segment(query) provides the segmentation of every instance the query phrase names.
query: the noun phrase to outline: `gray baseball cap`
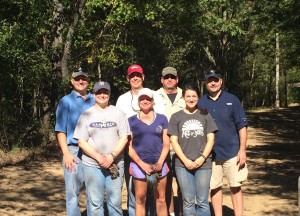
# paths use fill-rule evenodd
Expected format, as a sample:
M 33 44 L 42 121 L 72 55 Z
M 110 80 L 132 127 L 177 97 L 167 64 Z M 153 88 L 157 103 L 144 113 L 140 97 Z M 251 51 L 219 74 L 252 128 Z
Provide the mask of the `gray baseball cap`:
M 171 67 L 165 67 L 162 71 L 162 76 L 164 76 L 168 74 L 173 74 L 171 75 L 177 76 L 177 70 L 175 68 Z
M 93 88 L 93 92 L 95 93 L 101 89 L 105 89 L 109 91 L 110 93 L 111 89 L 109 83 L 104 81 L 100 81 L 96 83 L 95 83 Z
M 83 72 L 81 68 L 77 69 L 79 70 L 76 70 L 73 72 L 71 77 L 74 78 L 76 78 L 78 76 L 84 76 L 88 77 L 88 74 L 84 72 Z

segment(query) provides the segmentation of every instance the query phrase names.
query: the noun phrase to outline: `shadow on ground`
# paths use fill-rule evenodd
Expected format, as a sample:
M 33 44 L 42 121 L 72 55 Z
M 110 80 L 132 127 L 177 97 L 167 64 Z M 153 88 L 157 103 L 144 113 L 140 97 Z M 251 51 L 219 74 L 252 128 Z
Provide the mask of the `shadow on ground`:
M 251 184 L 254 184 L 253 190 L 248 190 L 247 193 L 252 194 L 268 194 L 281 199 L 286 199 L 291 201 L 291 205 L 297 206 L 298 179 L 300 174 L 300 147 L 299 143 L 300 137 L 300 108 L 296 107 L 283 109 L 259 112 L 248 112 L 247 114 L 251 128 L 259 129 L 259 133 L 255 134 L 257 143 L 248 147 L 247 155 L 249 159 L 248 162 L 249 166 L 253 172 L 251 174 Z M 291 215 L 279 209 L 273 212 L 263 212 L 264 215 Z M 290 214 L 293 215 L 297 213 L 295 212 Z
M 249 145 L 247 150 L 248 162 L 251 172 L 249 184 L 251 184 L 251 189 L 247 189 L 244 193 L 249 195 L 262 194 L 267 194 L 279 199 L 290 200 L 290 204 L 297 210 L 297 190 L 299 173 L 300 155 L 300 147 L 299 143 L 300 137 L 300 107 L 293 108 L 255 112 L 256 111 L 247 112 L 250 127 L 259 131 L 254 134 L 256 143 Z M 61 170 L 60 162 L 61 156 L 54 147 L 51 151 L 45 150 L 43 154 L 33 154 L 16 163 L 7 163 L 1 165 L 0 180 L 1 195 L 0 198 L 0 215 L 64 215 L 65 210 L 64 197 L 64 184 L 61 172 L 56 172 L 52 169 Z M 278 209 L 271 211 L 264 211 L 259 215 L 297 215 L 296 211 L 286 213 L 282 209 Z M 233 216 L 233 210 L 227 206 L 223 205 L 224 216 Z M 175 207 L 178 208 L 178 200 L 175 196 Z M 125 209 L 124 216 L 129 215 Z M 82 214 L 86 216 L 86 209 Z M 230 196 L 227 192 L 226 196 Z

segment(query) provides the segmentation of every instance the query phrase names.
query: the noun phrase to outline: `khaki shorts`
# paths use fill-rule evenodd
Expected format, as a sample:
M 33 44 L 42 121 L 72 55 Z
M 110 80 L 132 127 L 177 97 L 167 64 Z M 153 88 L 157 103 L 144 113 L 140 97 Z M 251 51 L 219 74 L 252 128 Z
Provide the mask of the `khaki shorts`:
M 223 184 L 223 177 L 224 175 L 227 179 L 229 183 L 230 187 L 239 187 L 243 184 L 241 183 L 246 180 L 248 175 L 248 171 L 247 164 L 241 168 L 239 166 L 237 162 L 237 157 L 232 158 L 226 161 L 213 161 L 212 168 L 212 173 L 210 185 L 210 189 L 215 189 L 222 186 Z

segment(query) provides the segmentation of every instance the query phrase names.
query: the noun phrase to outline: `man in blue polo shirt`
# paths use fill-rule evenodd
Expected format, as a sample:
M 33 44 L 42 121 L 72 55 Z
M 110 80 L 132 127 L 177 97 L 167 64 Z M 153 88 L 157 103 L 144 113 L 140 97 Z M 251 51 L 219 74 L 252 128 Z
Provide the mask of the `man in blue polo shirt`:
M 215 144 L 213 150 L 213 161 L 211 182 L 210 186 L 211 190 L 211 200 L 215 215 L 220 216 L 222 215 L 222 201 L 223 197 L 222 192 L 222 188 L 223 176 L 225 175 L 229 183 L 235 216 L 239 216 L 243 215 L 243 194 L 241 189 L 242 183 L 247 177 L 246 154 L 247 128 L 248 124 L 244 110 L 238 98 L 234 95 L 222 89 L 223 80 L 221 75 L 218 71 L 210 70 L 205 73 L 205 81 L 208 92 L 207 94 L 201 97 L 198 106 L 207 109 L 213 118 L 219 130 L 216 132 L 215 139 Z
M 60 99 L 56 112 L 56 121 L 55 130 L 60 147 L 63 154 L 63 165 L 65 182 L 66 196 L 66 210 L 68 216 L 81 216 L 78 199 L 83 183 L 83 173 L 81 157 L 82 153 L 78 146 L 78 141 L 72 137 L 79 117 L 82 112 L 94 105 L 95 101 L 93 95 L 88 92 L 87 89 L 89 82 L 88 75 L 80 69 L 72 73 L 71 82 L 73 86 L 74 90 L 69 94 Z

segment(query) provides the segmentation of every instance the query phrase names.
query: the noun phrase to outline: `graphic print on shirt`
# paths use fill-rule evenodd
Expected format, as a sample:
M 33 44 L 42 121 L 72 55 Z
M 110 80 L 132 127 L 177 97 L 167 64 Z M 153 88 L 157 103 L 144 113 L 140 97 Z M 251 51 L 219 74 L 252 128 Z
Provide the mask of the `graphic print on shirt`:
M 199 120 L 195 119 L 192 119 L 187 121 L 183 124 L 182 131 L 182 137 L 188 138 L 191 137 L 204 136 L 204 129 L 202 124 Z
M 156 131 L 157 133 L 161 133 L 163 129 L 162 126 L 163 125 L 160 125 L 156 127 Z
M 103 128 L 107 128 L 105 129 L 115 127 L 118 125 L 114 122 L 109 122 L 111 121 L 105 122 L 107 121 L 102 121 L 100 122 L 93 122 L 89 124 L 91 125 L 88 125 L 92 128 L 101 128 L 99 129 Z

